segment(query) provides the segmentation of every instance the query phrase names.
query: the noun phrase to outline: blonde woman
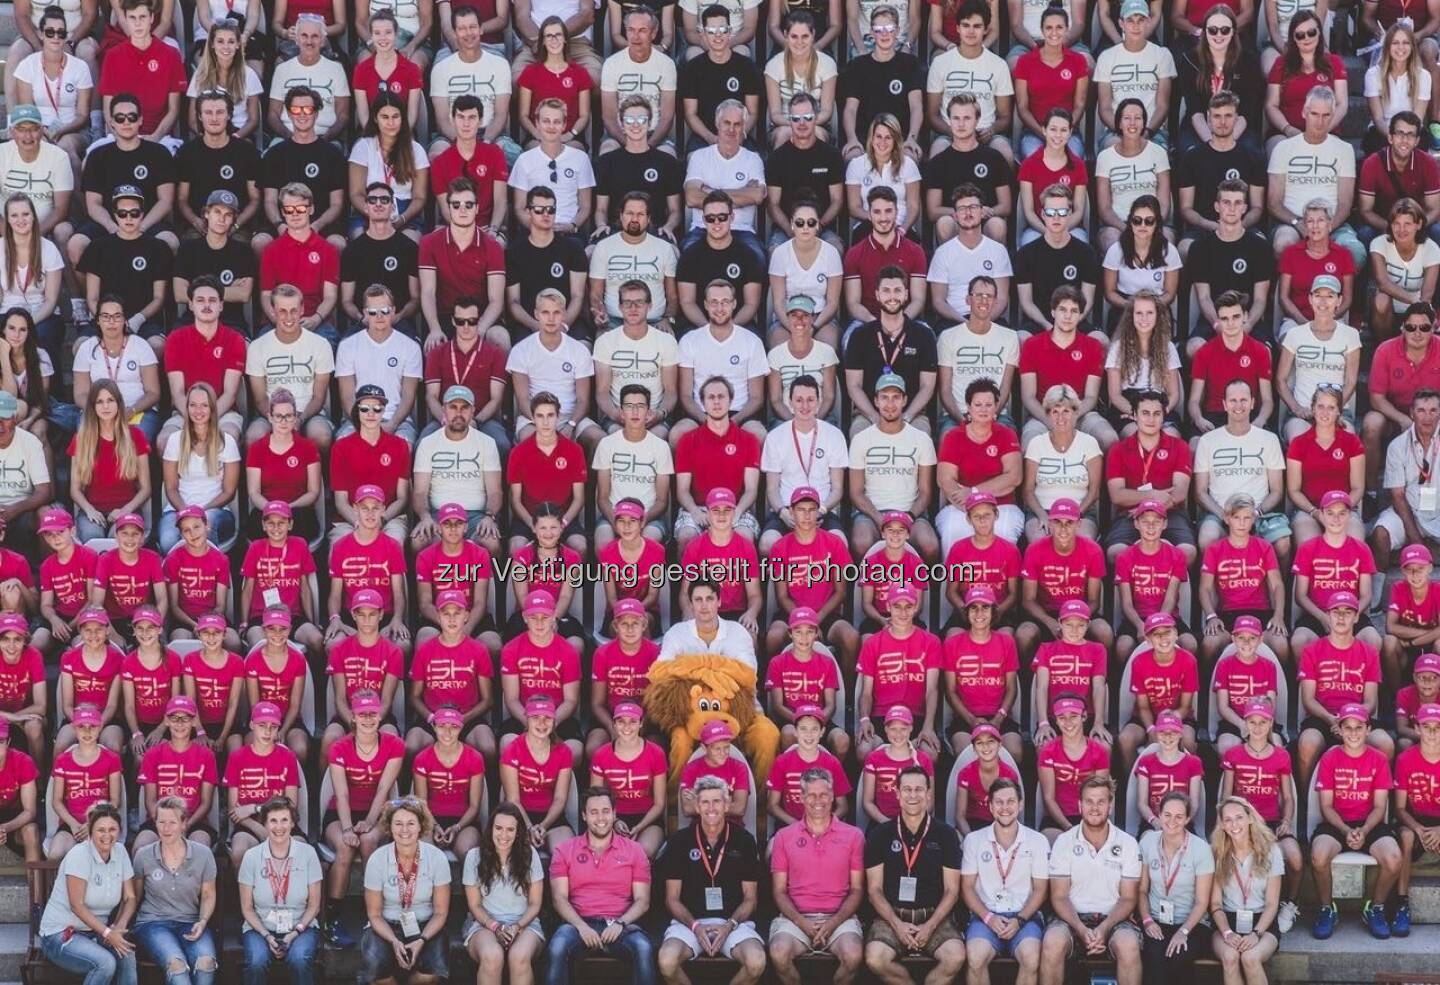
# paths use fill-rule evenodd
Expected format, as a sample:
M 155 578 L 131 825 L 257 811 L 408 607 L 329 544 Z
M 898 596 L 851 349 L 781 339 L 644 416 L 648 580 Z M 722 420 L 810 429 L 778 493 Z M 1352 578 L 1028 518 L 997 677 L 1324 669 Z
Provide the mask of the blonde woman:
M 853 220 L 869 222 L 868 195 L 872 187 L 885 186 L 894 190 L 897 201 L 897 226 L 902 233 L 914 226 L 921 217 L 921 174 L 918 166 L 904 151 L 904 135 L 898 120 L 893 114 L 881 113 L 872 120 L 866 142 L 865 153 L 849 162 L 846 169 L 845 182 L 848 209 Z
M 822 141 L 829 141 L 834 111 L 838 72 L 834 58 L 817 48 L 815 18 L 806 11 L 795 11 L 788 16 L 784 27 L 785 39 L 783 49 L 771 58 L 764 68 L 767 104 L 770 108 L 772 145 L 779 148 L 790 140 L 789 99 L 798 92 L 806 92 L 816 99 L 816 135 Z
M 251 138 L 259 126 L 261 115 L 260 99 L 263 88 L 258 71 L 245 61 L 241 29 L 234 20 L 220 20 L 212 28 L 186 93 L 189 103 L 188 118 L 191 131 L 196 133 L 200 130 L 196 97 L 203 93 L 218 90 L 229 94 L 232 105 L 231 122 L 235 138 L 242 140 Z
M 1274 835 L 1249 802 L 1241 797 L 1228 797 L 1219 805 L 1217 826 L 1210 840 L 1215 867 L 1211 890 L 1210 913 L 1213 925 L 1213 951 L 1220 961 L 1225 985 L 1267 985 L 1265 964 L 1279 947 L 1276 919 L 1279 908 L 1284 861 Z
M 451 894 L 451 870 L 443 852 L 430 841 L 435 822 L 426 803 L 416 796 L 389 801 L 381 816 L 378 827 L 392 842 L 370 855 L 365 865 L 364 892 L 368 922 L 360 944 L 364 968 L 359 980 L 368 982 L 389 981 L 431 982 L 448 977 L 448 934 L 446 930 Z
M 170 435 L 161 452 L 166 514 L 170 514 L 188 505 L 199 505 L 206 509 L 211 532 L 217 543 L 226 543 L 235 535 L 235 515 L 226 507 L 236 496 L 240 480 L 241 458 L 235 439 L 220 430 L 214 390 L 206 383 L 196 383 L 187 392 L 184 424 L 179 431 Z M 161 554 L 167 553 L 181 541 L 178 528 L 170 515 L 158 525 Z
M 1371 118 L 1371 126 L 1365 137 L 1366 150 L 1374 150 L 1384 145 L 1390 122 L 1396 113 L 1409 110 L 1425 121 L 1432 94 L 1432 75 L 1423 64 L 1413 27 L 1403 21 L 1397 21 L 1386 30 L 1380 49 L 1379 60 L 1366 71 L 1364 78 L 1364 91 Z
M 151 447 L 142 430 L 127 421 L 127 412 L 118 386 L 112 380 L 102 379 L 92 385 L 79 428 L 66 450 L 70 463 L 70 494 L 76 510 L 76 539 L 83 543 L 92 539 L 110 536 L 113 522 L 125 514 L 138 512 L 151 496 L 150 461 Z

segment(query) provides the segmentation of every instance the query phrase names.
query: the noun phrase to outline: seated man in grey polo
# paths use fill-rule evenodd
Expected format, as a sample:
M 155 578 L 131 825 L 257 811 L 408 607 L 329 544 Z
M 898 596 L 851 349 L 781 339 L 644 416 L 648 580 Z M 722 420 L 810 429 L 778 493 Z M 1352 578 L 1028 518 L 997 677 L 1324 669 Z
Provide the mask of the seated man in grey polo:
M 494 516 L 503 506 L 502 466 L 497 443 L 487 434 L 472 426 L 475 398 L 470 388 L 456 383 L 447 389 L 442 400 L 444 415 L 443 427 L 423 437 L 415 450 L 412 490 L 412 506 L 419 520 L 411 535 L 412 544 L 418 552 L 440 536 L 434 512 L 441 504 L 458 503 L 467 512 L 467 535 L 495 554 L 500 550 L 500 531 Z

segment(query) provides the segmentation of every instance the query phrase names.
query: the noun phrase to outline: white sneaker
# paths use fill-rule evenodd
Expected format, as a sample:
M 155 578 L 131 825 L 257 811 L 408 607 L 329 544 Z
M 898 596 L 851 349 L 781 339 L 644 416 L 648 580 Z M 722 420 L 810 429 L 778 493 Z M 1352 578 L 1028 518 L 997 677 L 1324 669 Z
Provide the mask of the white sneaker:
M 1277 915 L 1277 926 L 1282 934 L 1288 933 L 1299 919 L 1300 911 L 1298 904 L 1290 900 L 1281 902 Z

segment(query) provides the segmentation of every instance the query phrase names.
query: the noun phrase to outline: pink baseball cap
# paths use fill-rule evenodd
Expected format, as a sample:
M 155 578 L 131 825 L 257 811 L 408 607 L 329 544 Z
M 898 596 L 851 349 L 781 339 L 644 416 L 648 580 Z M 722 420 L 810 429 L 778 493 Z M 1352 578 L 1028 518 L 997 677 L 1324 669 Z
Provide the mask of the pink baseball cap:
M 616 504 L 613 511 L 616 518 L 625 517 L 643 521 L 645 510 L 642 504 L 635 500 L 627 499 Z
M 734 508 L 737 504 L 737 499 L 735 493 L 726 487 L 718 486 L 710 489 L 705 498 L 705 505 L 707 509 L 723 508 L 727 507 Z
M 1262 717 L 1272 722 L 1275 717 L 1275 710 L 1269 702 L 1264 700 L 1252 700 L 1243 707 L 1243 717 L 1247 719 L 1253 717 Z
M 1433 673 L 1440 674 L 1440 655 L 1432 653 L 1424 653 L 1416 658 L 1412 671 L 1412 675 L 1417 675 L 1423 673 Z
M 534 694 L 529 697 L 525 704 L 525 712 L 528 717 L 543 717 L 553 719 L 556 714 L 556 705 L 550 696 L 542 694 Z
M 74 523 L 71 513 L 60 507 L 52 507 L 43 512 L 37 530 L 42 533 L 58 532 L 72 527 Z
M 266 517 L 271 516 L 280 516 L 289 519 L 293 518 L 293 510 L 289 503 L 283 500 L 270 500 L 265 505 L 262 511 L 262 516 Z
M 440 506 L 436 512 L 436 523 L 442 523 L 456 521 L 468 522 L 468 514 L 464 507 L 455 503 L 447 503 Z
M 987 736 L 999 741 L 1001 737 L 1000 730 L 992 724 L 987 722 L 983 722 L 976 725 L 971 731 L 971 739 L 972 743 L 982 737 Z
M 1153 728 L 1157 734 L 1166 732 L 1183 733 L 1184 729 L 1184 721 L 1177 712 L 1171 710 L 1162 712 L 1157 717 Z
M 1144 633 L 1148 634 L 1162 628 L 1172 628 L 1176 626 L 1176 620 L 1171 614 L 1162 611 L 1153 613 L 1146 618 L 1144 624 Z
M 77 726 L 99 726 L 102 722 L 102 710 L 91 704 L 82 704 L 74 708 L 71 717 L 72 723 Z
M 644 713 L 640 705 L 632 701 L 623 701 L 617 704 L 612 714 L 612 718 L 617 720 L 623 718 L 628 718 L 637 721 L 643 721 Z
M 904 602 L 912 605 L 918 605 L 919 596 L 917 591 L 912 587 L 908 585 L 902 585 L 890 590 L 888 601 L 891 608 L 898 603 Z
M 131 619 L 132 624 L 139 623 L 146 623 L 158 627 L 163 627 L 164 620 L 158 609 L 149 605 L 139 606 L 132 614 Z
M 165 707 L 165 717 L 182 714 L 194 717 L 198 716 L 198 708 L 195 701 L 186 695 L 177 695 L 169 699 Z
M 175 523 L 177 527 L 186 519 L 198 519 L 203 521 L 207 519 L 206 511 L 203 507 L 196 505 L 188 505 L 175 512 Z
M 1084 715 L 1085 709 L 1084 702 L 1078 698 L 1072 697 L 1059 697 L 1052 703 L 1052 712 L 1057 718 L 1063 715 L 1070 714 Z
M 435 604 L 437 611 L 450 606 L 454 606 L 468 611 L 470 600 L 464 591 L 453 589 L 448 589 L 440 591 L 436 597 Z
M 258 702 L 252 709 L 250 716 L 251 724 L 267 724 L 280 725 L 283 720 L 283 713 L 277 704 L 267 701 Z
M 379 714 L 383 707 L 381 698 L 372 692 L 357 692 L 350 700 L 351 711 L 355 714 Z
M 914 716 L 912 712 L 909 708 L 902 705 L 894 705 L 885 713 L 884 722 L 887 724 L 893 721 L 898 721 L 906 723 L 908 725 L 913 725 L 914 721 Z
M 1263 636 L 1263 626 L 1260 620 L 1256 617 L 1248 615 L 1243 615 L 1235 619 L 1232 630 L 1232 636 L 1237 636 L 1243 633 L 1258 636 Z
M 978 506 L 987 505 L 994 507 L 998 506 L 998 500 L 993 494 L 985 491 L 972 491 L 966 498 L 962 507 L 967 513 Z
M 1400 564 L 1401 568 L 1414 564 L 1433 564 L 1433 557 L 1428 548 L 1422 544 L 1411 544 L 1403 548 L 1400 554 Z
M 722 720 L 710 720 L 702 727 L 700 738 L 702 743 L 707 745 L 718 741 L 733 741 L 734 735 L 728 723 Z
M 1412 719 L 1418 724 L 1423 724 L 1440 723 L 1440 704 L 1434 703 L 1427 703 L 1419 707 Z
M 1139 503 L 1132 511 L 1132 517 L 1136 519 L 1148 513 L 1153 513 L 1163 518 L 1167 516 L 1167 509 L 1159 502 L 1152 499 L 1148 499 Z
M 982 585 L 976 585 L 969 588 L 964 597 L 966 607 L 973 605 L 983 605 L 994 606 L 998 603 L 995 594 L 990 587 Z
M 819 706 L 813 703 L 803 703 L 796 707 L 795 712 L 795 722 L 798 723 L 803 717 L 811 717 L 815 719 L 823 726 L 827 720 L 823 709 Z
M 384 493 L 379 485 L 371 483 L 367 483 L 359 486 L 356 490 L 353 500 L 354 504 L 358 505 L 367 499 L 373 499 L 383 505 L 385 501 Z
M 1369 712 L 1362 704 L 1351 702 L 1342 706 L 1337 716 L 1338 721 L 1343 722 L 1348 719 L 1368 723 L 1370 716 Z
M 289 628 L 292 624 L 293 618 L 289 610 L 281 606 L 267 607 L 262 614 L 261 627 L 282 627 Z
M 7 633 L 15 633 L 22 636 L 28 636 L 29 628 L 27 619 L 19 613 L 2 613 L 0 617 L 0 635 Z
M 804 606 L 799 606 L 793 610 L 788 619 L 788 627 L 793 628 L 806 625 L 819 628 L 818 614 L 811 608 Z
M 368 588 L 362 588 L 353 594 L 349 608 L 352 613 L 362 608 L 373 608 L 379 610 L 383 609 L 383 598 L 377 590 Z
M 463 726 L 464 718 L 462 713 L 456 708 L 447 706 L 436 709 L 429 717 L 430 724 L 437 726 L 444 725 L 459 727 Z
M 522 609 L 525 616 L 535 613 L 543 613 L 549 615 L 554 615 L 556 610 L 556 599 L 547 591 L 538 589 L 528 593 L 525 597 Z
M 227 624 L 225 618 L 221 615 L 217 613 L 208 613 L 202 615 L 196 619 L 197 631 L 217 630 L 223 632 L 227 629 Z
M 115 529 L 118 531 L 128 526 L 133 526 L 144 532 L 146 528 L 145 521 L 141 515 L 136 513 L 127 513 L 118 518 L 115 523 Z
M 1046 513 L 1049 519 L 1065 519 L 1078 521 L 1081 517 L 1081 511 L 1078 503 L 1074 500 L 1067 497 L 1063 497 L 1053 502 Z
M 1078 599 L 1070 599 L 1061 604 L 1058 617 L 1061 622 L 1071 618 L 1078 618 L 1087 621 L 1091 618 L 1091 609 L 1085 601 Z
M 103 626 L 110 626 L 110 619 L 108 614 L 103 608 L 92 606 L 84 609 L 77 615 L 77 625 L 82 626 L 88 623 L 97 623 Z
M 1359 601 L 1355 594 L 1349 591 L 1338 591 L 1331 596 L 1327 607 L 1327 611 L 1332 611 L 1338 608 L 1349 608 L 1358 612 L 1360 608 Z
M 1323 510 L 1333 505 L 1344 505 L 1347 509 L 1352 508 L 1353 504 L 1351 499 L 1348 493 L 1342 490 L 1329 490 L 1322 495 L 1319 506 Z
M 802 502 L 813 501 L 817 506 L 823 502 L 817 490 L 809 486 L 802 486 L 795 489 L 792 493 L 789 504 L 792 507 Z
M 882 529 L 892 523 L 897 523 L 901 525 L 908 531 L 913 529 L 914 520 L 908 512 L 900 511 L 890 511 L 883 514 L 881 520 L 881 525 Z
M 617 600 L 612 610 L 612 621 L 617 623 L 624 618 L 637 618 L 643 621 L 648 621 L 648 613 L 643 603 L 636 599 L 628 598 Z

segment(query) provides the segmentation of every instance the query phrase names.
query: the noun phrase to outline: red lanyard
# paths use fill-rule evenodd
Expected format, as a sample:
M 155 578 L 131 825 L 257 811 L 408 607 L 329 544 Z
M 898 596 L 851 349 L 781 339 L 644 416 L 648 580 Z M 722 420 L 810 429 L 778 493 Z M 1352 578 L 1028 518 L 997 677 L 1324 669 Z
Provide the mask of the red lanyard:
M 998 843 L 992 839 L 991 843 L 994 855 L 996 868 L 1000 878 L 1001 889 L 1004 889 L 1018 859 L 1021 842 L 1017 832 L 1016 842 L 1012 848 L 1008 865 L 1001 865 L 1002 852 Z
M 449 355 L 453 377 L 453 384 L 464 384 L 480 351 L 483 340 L 478 338 L 466 361 L 464 371 L 459 369 L 455 354 L 458 348 L 458 342 L 452 341 Z
M 1234 873 L 1234 880 L 1241 893 L 1240 905 L 1239 909 L 1248 908 L 1248 904 L 1250 897 L 1251 880 L 1248 873 L 1242 883 L 1241 877 L 1241 864 L 1237 861 Z
M 710 885 L 714 887 L 728 845 L 729 825 L 725 825 L 725 834 L 723 839 L 719 844 L 713 867 L 710 861 L 709 854 L 703 841 L 700 825 L 696 823 L 695 828 L 695 837 L 701 861 L 708 876 Z
M 265 875 L 270 885 L 273 903 L 277 905 L 285 905 L 288 895 L 291 877 L 292 861 L 288 854 L 284 860 L 283 869 L 277 874 L 274 864 L 280 861 L 272 857 L 267 858 L 265 864 Z
M 886 345 L 886 334 L 883 328 L 877 325 L 877 347 L 880 351 L 883 366 L 882 373 L 887 374 L 894 372 L 894 364 L 902 352 L 905 340 L 908 333 L 908 328 L 904 328 L 897 337 L 893 349 Z
M 1157 442 L 1155 448 L 1150 451 L 1148 455 L 1144 454 L 1142 448 L 1142 465 L 1141 486 L 1149 484 L 1149 476 L 1153 463 L 1157 456 L 1163 441 L 1163 434 L 1157 437 Z M 1137 448 L 1141 447 L 1137 436 Z
M 906 868 L 906 876 L 912 875 L 913 867 L 924 847 L 924 841 L 931 827 L 932 816 L 927 814 L 925 827 L 921 831 L 913 851 L 906 847 L 904 834 L 903 821 L 897 817 L 896 821 L 897 835 L 901 848 L 902 859 Z
M 118 384 L 119 380 L 119 372 L 123 365 L 124 350 L 128 345 L 128 341 L 122 345 L 122 351 L 112 366 L 108 351 L 103 340 L 97 340 L 105 365 L 108 378 Z
M 799 437 L 792 419 L 791 435 L 797 458 L 801 464 L 801 468 L 807 481 L 809 480 L 818 444 L 819 428 L 817 423 L 813 430 L 808 456 L 802 456 Z
M 1161 851 L 1161 863 L 1163 879 L 1164 895 L 1168 899 L 1182 867 L 1188 845 L 1184 845 L 1175 856 L 1175 865 L 1173 871 L 1166 871 L 1163 849 Z
M 418 884 L 419 864 L 418 849 L 417 845 L 417 856 L 412 862 L 412 866 L 408 872 L 400 862 L 398 854 L 398 846 L 395 850 L 395 856 L 397 872 L 397 886 L 401 910 L 412 910 Z
M 1434 437 L 1432 436 L 1430 446 L 1424 458 L 1416 460 L 1419 473 L 1419 484 L 1429 484 L 1433 463 L 1428 452 L 1434 448 Z M 1415 449 L 1419 444 L 1414 438 L 1413 428 L 1409 445 L 1412 460 L 1416 458 Z
M 63 90 L 63 76 L 68 57 L 62 53 L 62 60 L 59 74 L 54 91 L 52 92 L 48 78 L 41 65 L 41 76 L 48 99 L 58 119 L 60 115 L 59 97 Z

